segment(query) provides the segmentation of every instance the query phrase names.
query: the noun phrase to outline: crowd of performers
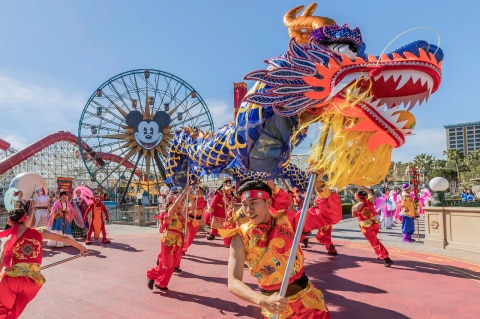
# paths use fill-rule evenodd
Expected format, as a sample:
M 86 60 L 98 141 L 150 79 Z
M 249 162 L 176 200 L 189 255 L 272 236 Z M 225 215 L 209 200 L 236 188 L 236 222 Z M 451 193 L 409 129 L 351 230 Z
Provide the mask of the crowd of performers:
M 36 190 L 37 196 L 32 199 L 25 199 L 22 191 L 13 192 L 13 208 L 23 208 L 28 215 L 32 215 L 33 227 L 43 227 L 52 232 L 58 233 L 77 240 L 85 240 L 87 245 L 92 244 L 92 234 L 94 235 L 94 239 L 98 240 L 101 233 L 102 237 L 102 243 L 110 243 L 106 236 L 105 223 L 109 221 L 108 211 L 103 203 L 103 196 L 92 196 L 82 193 L 81 189 L 76 189 L 72 197 L 67 190 L 51 191 L 47 195 L 44 188 Z M 47 241 L 47 245 L 53 247 L 64 247 L 64 242 Z
M 302 246 L 292 249 L 294 236 L 306 197 L 296 189 L 286 190 L 272 180 L 256 180 L 241 182 L 237 191 L 231 179 L 226 179 L 218 189 L 208 192 L 200 186 L 187 186 L 180 192 L 175 188 L 159 197 L 160 209 L 158 216 L 161 246 L 155 265 L 147 271 L 147 285 L 149 289 L 168 290 L 168 285 L 174 273 L 181 272 L 181 259 L 188 251 L 202 224 L 207 228 L 206 240 L 214 240 L 220 235 L 225 247 L 231 249 L 228 265 L 228 288 L 235 296 L 262 307 L 262 314 L 267 318 L 277 314 L 293 318 L 313 317 L 318 318 L 331 318 L 321 292 L 312 284 L 304 270 Z M 105 221 L 108 222 L 108 213 L 101 196 L 95 196 L 89 205 L 78 189 L 71 200 L 67 191 L 60 191 L 55 201 L 41 189 L 34 200 L 24 200 L 21 191 L 16 194 L 14 208 L 9 214 L 9 226 L 0 236 L 10 236 L 8 241 L 2 241 L 3 278 L 0 282 L 0 318 L 16 318 L 36 295 L 44 281 L 40 271 L 43 240 L 50 246 L 61 247 L 68 244 L 77 247 L 83 256 L 87 254 L 86 248 L 73 237 L 74 230 L 84 230 L 86 245 L 92 244 L 92 233 L 97 241 L 102 234 L 102 243 L 109 243 L 105 230 Z M 401 191 L 384 189 L 378 197 L 367 189 L 362 189 L 355 193 L 356 204 L 352 208 L 352 216 L 358 219 L 360 230 L 378 257 L 386 267 L 390 267 L 393 263 L 386 248 L 377 237 L 380 228 L 391 228 L 397 223 L 402 223 L 403 240 L 410 243 L 415 230 L 414 221 L 423 211 L 423 201 L 430 199 L 428 191 L 422 192 L 422 200 L 416 199 L 409 184 L 404 184 Z M 337 256 L 338 252 L 332 240 L 333 226 L 342 219 L 342 207 L 340 196 L 328 187 L 322 178 L 316 178 L 314 188 L 315 196 L 307 208 L 301 239 L 304 248 L 308 248 L 308 238 L 314 238 L 323 246 L 328 256 Z M 281 283 L 290 254 L 295 254 L 295 261 L 285 296 L 278 295 Z M 242 282 L 244 264 L 248 267 L 252 276 L 258 281 L 260 294 Z M 25 252 L 33 247 L 36 257 Z M 15 291 L 16 286 L 24 288 Z
M 272 180 L 261 181 L 257 180 L 242 182 L 236 191 L 231 179 L 226 179 L 218 189 L 208 191 L 199 186 L 188 186 L 181 192 L 176 191 L 165 194 L 159 200 L 161 204 L 161 211 L 158 217 L 161 236 L 161 248 L 156 261 L 156 265 L 147 271 L 147 285 L 150 290 L 156 288 L 167 292 L 169 283 L 174 273 L 182 272 L 180 266 L 182 257 L 187 253 L 203 221 L 207 232 L 206 240 L 214 240 L 220 235 L 225 248 L 230 248 L 228 274 L 228 286 L 230 291 L 242 299 L 260 306 L 264 315 L 269 318 L 273 314 L 287 314 L 293 318 L 307 317 L 313 314 L 320 314 L 317 318 L 330 318 L 321 292 L 312 285 L 303 269 L 303 254 L 301 244 L 293 253 L 292 248 L 293 240 L 303 206 L 305 196 L 296 190 L 286 190 Z M 390 228 L 401 222 L 404 242 L 412 242 L 411 236 L 414 232 L 413 222 L 423 210 L 423 200 L 428 200 L 429 193 L 427 189 L 421 201 L 414 200 L 410 184 L 405 184 L 401 191 L 384 189 L 378 197 L 368 190 L 360 189 L 355 195 L 356 204 L 352 208 L 352 216 L 358 219 L 360 230 L 384 266 L 389 268 L 393 263 L 386 248 L 376 236 L 381 228 Z M 333 226 L 342 219 L 342 207 L 340 196 L 333 190 L 329 189 L 324 180 L 317 178 L 314 185 L 315 197 L 307 209 L 301 240 L 304 248 L 308 248 L 308 239 L 313 237 L 324 247 L 328 255 L 337 257 L 338 253 L 332 239 Z M 287 290 L 286 297 L 281 297 L 278 293 L 288 257 L 292 253 L 297 254 L 295 265 Z M 258 282 L 260 293 L 254 291 L 242 282 L 243 268 L 244 263 Z M 264 269 L 270 269 L 267 276 Z

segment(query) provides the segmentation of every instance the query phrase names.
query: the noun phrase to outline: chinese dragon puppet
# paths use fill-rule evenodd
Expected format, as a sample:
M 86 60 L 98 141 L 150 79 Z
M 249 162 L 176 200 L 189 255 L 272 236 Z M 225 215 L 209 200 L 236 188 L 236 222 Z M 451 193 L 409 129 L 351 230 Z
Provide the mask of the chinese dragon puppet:
M 313 124 L 318 127 L 317 140 L 312 144 L 308 163 L 311 171 L 321 174 L 326 179 L 329 187 L 342 188 L 349 184 L 372 185 L 381 181 L 388 172 L 392 150 L 404 144 L 407 135 L 411 134 L 415 124 L 415 118 L 410 111 L 417 105 L 427 100 L 440 86 L 443 51 L 435 45 L 419 40 L 378 56 L 368 54 L 359 28 L 350 28 L 347 24 L 339 25 L 332 19 L 313 15 L 316 8 L 316 3 L 309 5 L 302 14 L 303 6 L 296 7 L 287 12 L 284 18 L 291 39 L 286 52 L 267 61 L 268 68 L 248 73 L 244 79 L 256 81 L 243 100 L 234 123 L 225 126 L 215 133 L 204 132 L 195 127 L 187 127 L 175 132 L 166 169 L 169 180 L 176 185 L 183 185 L 188 177 L 191 183 L 196 183 L 203 174 L 217 174 L 227 171 L 235 177 L 254 177 L 260 175 L 267 178 L 287 178 L 292 185 L 302 189 L 306 189 L 307 175 L 290 162 L 292 151 L 306 136 L 307 129 Z

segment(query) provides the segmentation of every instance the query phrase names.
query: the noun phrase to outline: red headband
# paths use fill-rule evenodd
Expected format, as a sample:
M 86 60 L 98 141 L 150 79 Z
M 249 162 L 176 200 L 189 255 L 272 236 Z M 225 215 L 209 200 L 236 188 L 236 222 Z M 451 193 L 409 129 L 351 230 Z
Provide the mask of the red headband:
M 263 199 L 265 200 L 270 198 L 269 194 L 267 192 L 259 190 L 249 190 L 242 192 L 241 198 L 242 202 L 243 200 L 252 199 Z

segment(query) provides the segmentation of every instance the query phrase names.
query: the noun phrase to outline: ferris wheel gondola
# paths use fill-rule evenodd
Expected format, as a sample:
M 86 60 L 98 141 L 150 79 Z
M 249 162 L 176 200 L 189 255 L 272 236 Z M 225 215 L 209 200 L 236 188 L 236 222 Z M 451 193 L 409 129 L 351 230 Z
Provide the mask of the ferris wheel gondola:
M 84 107 L 79 123 L 78 136 L 79 151 L 91 179 L 110 195 L 119 195 L 123 201 L 125 196 L 134 186 L 151 184 L 159 190 L 165 179 L 165 167 L 171 140 L 175 131 L 185 126 L 195 126 L 203 130 L 214 131 L 214 125 L 209 111 L 203 99 L 193 87 L 175 75 L 162 71 L 150 69 L 139 69 L 122 73 L 110 79 L 97 88 Z

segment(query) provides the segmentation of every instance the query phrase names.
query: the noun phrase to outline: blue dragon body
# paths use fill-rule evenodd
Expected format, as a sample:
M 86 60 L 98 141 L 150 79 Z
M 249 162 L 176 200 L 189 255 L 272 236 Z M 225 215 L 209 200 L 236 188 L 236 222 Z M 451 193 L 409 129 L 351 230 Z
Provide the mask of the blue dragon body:
M 365 46 L 358 28 L 351 29 L 348 25 L 339 26 L 333 22 L 319 27 L 316 19 L 306 41 L 299 37 L 292 37 L 287 51 L 283 55 L 268 59 L 268 68 L 248 73 L 245 79 L 256 81 L 245 97 L 234 122 L 222 128 L 217 133 L 203 132 L 194 127 L 187 127 L 175 133 L 166 168 L 167 176 L 172 184 L 183 185 L 189 176 L 191 183 L 198 183 L 203 174 L 218 174 L 227 170 L 238 178 L 261 176 L 265 178 L 283 178 L 289 180 L 291 185 L 305 190 L 307 175 L 290 162 L 293 149 L 305 138 L 308 127 L 314 123 L 320 123 L 322 127 L 316 145 L 312 147 L 309 163 L 311 168 L 327 177 L 331 185 L 341 188 L 350 183 L 370 185 L 382 180 L 388 171 L 391 150 L 405 143 L 405 136 L 411 134 L 415 121 L 410 111 L 414 105 L 425 101 L 440 86 L 443 55 L 441 48 L 423 41 L 416 41 L 387 54 L 376 56 L 365 54 Z M 304 7 L 298 7 L 291 10 L 285 17 L 295 15 Z M 306 10 L 312 12 L 311 7 Z

